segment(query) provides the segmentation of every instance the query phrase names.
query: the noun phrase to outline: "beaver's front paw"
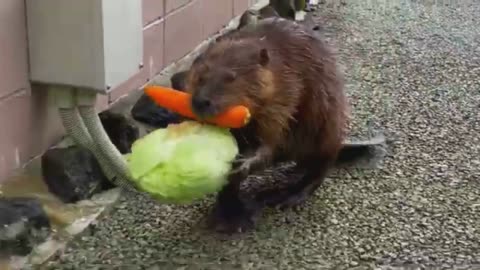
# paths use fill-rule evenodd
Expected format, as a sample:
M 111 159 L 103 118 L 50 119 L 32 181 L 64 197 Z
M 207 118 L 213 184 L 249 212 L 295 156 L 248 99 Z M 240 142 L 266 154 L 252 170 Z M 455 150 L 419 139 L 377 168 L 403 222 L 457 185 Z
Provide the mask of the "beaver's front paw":
M 259 161 L 259 159 L 256 155 L 252 157 L 244 158 L 240 158 L 236 159 L 233 163 L 233 169 L 231 170 L 231 174 L 237 174 L 241 175 L 246 176 L 250 174 L 252 170 Z

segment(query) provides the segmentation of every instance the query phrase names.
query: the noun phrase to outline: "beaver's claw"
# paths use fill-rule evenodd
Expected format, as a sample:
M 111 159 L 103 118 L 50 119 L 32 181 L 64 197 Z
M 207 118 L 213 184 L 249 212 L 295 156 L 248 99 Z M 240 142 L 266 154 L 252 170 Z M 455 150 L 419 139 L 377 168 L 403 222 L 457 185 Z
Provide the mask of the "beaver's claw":
M 246 175 L 250 174 L 251 171 L 255 164 L 259 161 L 257 156 L 253 156 L 253 157 L 244 158 L 240 158 L 236 159 L 233 163 L 233 169 L 231 170 L 231 174 L 239 174 Z

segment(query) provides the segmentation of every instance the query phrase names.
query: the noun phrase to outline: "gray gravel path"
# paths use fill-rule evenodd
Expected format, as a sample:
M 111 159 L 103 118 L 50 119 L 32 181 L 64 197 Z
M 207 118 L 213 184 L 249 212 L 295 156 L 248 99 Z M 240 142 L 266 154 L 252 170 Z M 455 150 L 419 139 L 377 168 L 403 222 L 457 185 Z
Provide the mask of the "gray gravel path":
M 394 138 L 384 168 L 376 171 L 356 170 L 340 171 L 332 175 L 311 201 L 299 211 L 281 212 L 269 211 L 261 221 L 257 231 L 229 239 L 203 231 L 199 224 L 211 204 L 211 200 L 200 202 L 192 207 L 163 206 L 142 197 L 125 196 L 114 213 L 97 224 L 91 234 L 76 241 L 44 269 L 376 269 L 404 269 L 409 266 L 441 269 L 480 269 L 480 0 L 449 1 L 462 4 L 432 7 L 427 4 L 435 1 L 355 1 L 351 0 L 344 6 L 321 5 L 315 19 L 323 22 L 327 37 L 337 46 L 349 80 L 348 89 L 353 108 L 354 133 L 362 134 L 368 124 L 386 130 L 387 137 Z

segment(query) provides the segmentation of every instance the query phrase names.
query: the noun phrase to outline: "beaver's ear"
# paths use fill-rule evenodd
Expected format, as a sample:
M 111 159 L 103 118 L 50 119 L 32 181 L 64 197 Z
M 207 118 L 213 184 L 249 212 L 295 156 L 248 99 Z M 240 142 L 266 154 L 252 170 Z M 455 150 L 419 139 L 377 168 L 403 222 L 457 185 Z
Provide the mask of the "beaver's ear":
M 270 59 L 269 58 L 269 54 L 267 49 L 266 48 L 262 48 L 260 51 L 259 60 L 260 65 L 265 66 L 268 64 Z

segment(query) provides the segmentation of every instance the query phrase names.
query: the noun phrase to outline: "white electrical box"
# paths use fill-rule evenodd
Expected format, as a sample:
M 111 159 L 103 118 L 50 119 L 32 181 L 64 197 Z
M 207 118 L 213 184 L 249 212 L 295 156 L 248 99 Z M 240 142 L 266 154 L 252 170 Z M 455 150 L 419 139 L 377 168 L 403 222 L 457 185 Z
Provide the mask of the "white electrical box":
M 142 64 L 143 50 L 142 1 L 138 0 L 26 0 L 30 71 L 30 79 L 35 82 L 68 85 L 91 89 L 104 93 L 117 86 L 138 72 Z

